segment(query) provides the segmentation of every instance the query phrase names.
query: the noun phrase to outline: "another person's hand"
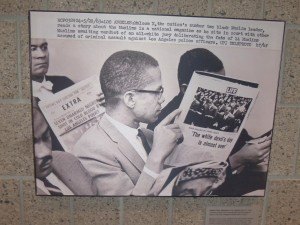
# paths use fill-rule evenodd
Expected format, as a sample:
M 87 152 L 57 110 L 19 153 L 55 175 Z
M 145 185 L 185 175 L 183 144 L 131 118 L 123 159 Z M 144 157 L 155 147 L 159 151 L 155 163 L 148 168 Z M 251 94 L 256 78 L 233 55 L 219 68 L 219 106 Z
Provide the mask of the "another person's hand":
M 256 140 L 250 141 L 243 146 L 242 149 L 237 152 L 231 156 L 229 158 L 230 163 L 232 168 L 234 169 L 240 166 L 248 164 L 257 164 L 261 162 L 267 157 L 269 156 L 270 149 L 271 143 L 271 135 L 270 135 L 262 142 L 254 141 Z
M 99 93 L 97 96 L 97 100 L 101 106 L 105 107 L 105 101 L 104 94 L 103 93 Z

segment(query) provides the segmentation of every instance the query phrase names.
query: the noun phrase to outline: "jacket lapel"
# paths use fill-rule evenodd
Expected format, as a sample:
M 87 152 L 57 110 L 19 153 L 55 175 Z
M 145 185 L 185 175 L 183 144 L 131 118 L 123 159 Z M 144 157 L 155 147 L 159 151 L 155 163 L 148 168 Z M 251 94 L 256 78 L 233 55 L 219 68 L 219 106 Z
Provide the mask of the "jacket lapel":
M 99 124 L 101 127 L 105 132 L 112 140 L 113 141 L 118 144 L 118 148 L 123 155 L 141 172 L 142 171 L 145 164 L 143 160 L 128 141 L 117 129 L 111 122 L 107 120 L 105 116 L 103 116 Z

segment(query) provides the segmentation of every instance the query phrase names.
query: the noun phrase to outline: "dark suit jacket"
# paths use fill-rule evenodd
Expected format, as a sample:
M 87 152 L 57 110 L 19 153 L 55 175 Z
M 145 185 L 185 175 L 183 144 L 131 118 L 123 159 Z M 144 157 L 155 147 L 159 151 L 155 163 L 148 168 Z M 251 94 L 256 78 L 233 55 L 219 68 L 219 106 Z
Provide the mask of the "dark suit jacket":
M 74 83 L 73 81 L 68 78 L 64 76 L 50 76 L 46 75 L 45 78 L 47 81 L 51 81 L 53 83 L 52 92 L 55 93 L 56 93 L 64 89 L 73 85 Z
M 73 81 L 68 78 L 64 76 L 50 76 L 46 75 L 45 77 L 47 81 L 51 81 L 53 84 L 52 91 L 54 94 L 60 91 L 73 85 L 74 83 Z M 64 151 L 63 147 L 62 147 L 57 138 L 51 128 L 50 133 L 52 141 L 52 150 L 55 150 Z
M 148 195 L 149 192 L 155 180 L 154 178 L 153 178 L 143 171 L 145 163 L 128 141 L 104 115 L 99 122 L 85 133 L 83 135 L 76 144 L 74 148 L 73 153 L 79 158 L 81 162 L 91 175 L 97 187 L 99 195 Z M 144 130 L 144 133 L 150 145 L 152 144 L 152 131 L 148 130 Z

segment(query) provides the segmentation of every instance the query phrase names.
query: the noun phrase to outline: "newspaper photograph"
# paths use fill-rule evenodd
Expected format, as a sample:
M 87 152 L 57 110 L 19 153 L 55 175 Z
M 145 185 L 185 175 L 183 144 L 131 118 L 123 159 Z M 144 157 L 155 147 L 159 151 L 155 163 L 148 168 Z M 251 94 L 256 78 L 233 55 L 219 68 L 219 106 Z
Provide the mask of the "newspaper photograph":
M 270 21 L 173 16 L 64 12 L 30 11 L 30 76 L 32 95 L 32 120 L 34 147 L 36 195 L 115 196 L 237 196 L 264 196 L 266 185 L 271 144 L 285 22 L 279 21 Z
M 189 86 L 188 86 L 179 108 L 183 109 L 177 121 L 182 123 L 181 128 L 183 133 L 185 146 L 186 144 L 203 151 L 208 151 L 214 155 L 214 161 L 226 161 L 236 142 L 239 136 L 258 94 L 258 84 L 242 81 L 219 75 L 202 72 L 195 72 L 192 77 Z

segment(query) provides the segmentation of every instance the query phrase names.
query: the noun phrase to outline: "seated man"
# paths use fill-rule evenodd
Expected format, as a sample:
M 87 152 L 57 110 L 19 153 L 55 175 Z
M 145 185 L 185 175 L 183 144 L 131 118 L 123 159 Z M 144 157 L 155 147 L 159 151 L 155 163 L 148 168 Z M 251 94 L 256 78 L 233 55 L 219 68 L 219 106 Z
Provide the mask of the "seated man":
M 173 119 L 179 114 L 178 110 L 172 113 L 163 120 L 156 128 L 154 132 L 144 129 L 139 129 L 140 123 L 151 123 L 156 121 L 161 110 L 161 105 L 164 101 L 161 74 L 158 63 L 154 58 L 144 53 L 135 51 L 121 51 L 113 54 L 105 61 L 100 73 L 100 82 L 106 103 L 106 113 L 96 125 L 88 130 L 79 140 L 76 144 L 73 152 L 79 159 L 92 176 L 95 183 L 96 183 L 99 195 L 148 195 L 150 190 L 156 179 L 163 169 L 163 165 L 165 160 L 177 144 L 177 140 L 183 137 L 178 124 L 170 124 Z
M 68 78 L 64 76 L 52 76 L 46 75 L 48 71 L 49 63 L 49 58 L 48 43 L 45 39 L 33 38 L 31 41 L 31 69 L 32 91 L 32 95 L 40 100 L 51 98 L 54 94 L 60 91 L 73 85 L 75 83 Z M 52 145 L 52 150 L 57 150 L 64 151 L 63 147 L 62 147 L 57 138 L 51 129 L 50 130 L 51 139 Z
M 49 127 L 37 105 L 37 99 L 33 97 L 33 117 L 34 139 L 35 161 L 36 189 L 38 195 L 93 195 L 97 195 L 97 190 L 92 181 L 91 177 L 76 157 L 69 153 L 58 151 L 51 151 L 51 139 Z

